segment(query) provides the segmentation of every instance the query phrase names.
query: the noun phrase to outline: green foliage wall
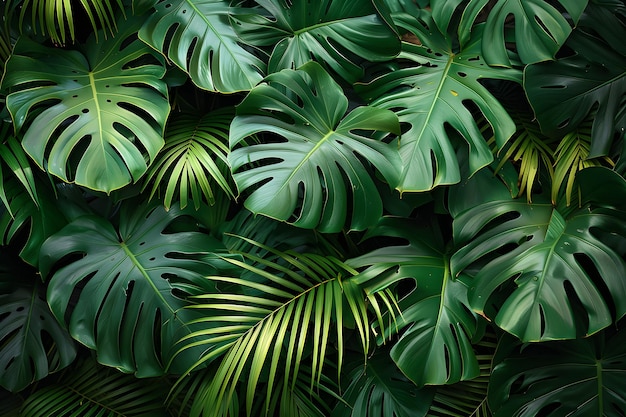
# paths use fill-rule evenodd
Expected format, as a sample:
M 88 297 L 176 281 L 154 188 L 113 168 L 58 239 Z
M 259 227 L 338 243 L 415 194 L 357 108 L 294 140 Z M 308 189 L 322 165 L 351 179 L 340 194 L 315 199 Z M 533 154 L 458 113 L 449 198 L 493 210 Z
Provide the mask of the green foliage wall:
M 626 175 L 624 131 L 626 124 L 626 4 L 620 0 L 430 0 L 267 0 L 245 1 L 207 0 L 6 0 L 0 30 L 0 238 L 0 414 L 8 416 L 299 416 L 366 417 L 469 416 L 626 416 L 626 352 L 622 319 L 626 313 Z

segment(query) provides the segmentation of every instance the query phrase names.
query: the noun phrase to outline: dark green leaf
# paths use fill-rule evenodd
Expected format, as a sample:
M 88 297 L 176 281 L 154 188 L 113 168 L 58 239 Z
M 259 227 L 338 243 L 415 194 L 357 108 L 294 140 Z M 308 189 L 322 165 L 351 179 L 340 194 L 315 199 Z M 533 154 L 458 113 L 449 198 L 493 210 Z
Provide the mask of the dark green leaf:
M 494 2 L 486 0 L 471 0 L 467 2 L 460 0 L 432 0 L 433 16 L 439 28 L 445 33 L 448 29 L 449 23 L 454 20 L 453 15 L 458 9 L 462 16 L 458 29 L 459 40 L 464 44 L 469 41 L 470 35 L 476 28 L 475 24 L 480 12 L 487 13 L 484 41 L 482 47 L 483 58 L 491 65 L 504 66 L 512 66 L 507 37 L 509 26 L 513 26 L 512 35 L 514 39 L 515 49 L 523 63 L 533 63 L 552 59 L 571 33 L 587 4 L 587 0 L 559 0 L 556 6 L 545 0 L 498 0 Z M 568 15 L 561 13 L 562 8 Z
M 176 232 L 177 219 L 196 212 L 184 212 L 176 206 L 167 211 L 162 207 L 131 207 L 132 201 L 122 211 L 119 229 L 115 229 L 111 223 L 97 216 L 84 216 L 78 218 L 46 241 L 41 250 L 40 266 L 42 274 L 49 283 L 48 301 L 56 317 L 67 324 L 73 337 L 96 351 L 100 362 L 143 377 L 162 374 L 172 359 L 179 339 L 191 333 L 194 327 L 188 325 L 196 316 L 192 310 L 180 310 L 189 303 L 182 297 L 192 289 L 209 285 L 203 276 L 218 272 L 223 261 L 211 253 L 224 251 L 222 245 L 205 234 L 188 230 L 187 226 L 179 221 L 181 231 Z M 182 372 L 197 360 L 199 352 L 190 350 L 187 355 L 179 355 L 168 370 L 173 373 Z
M 517 346 L 494 368 L 489 389 L 489 403 L 496 416 L 506 416 L 533 417 L 540 415 L 578 417 L 595 416 L 608 417 L 624 415 L 626 411 L 626 400 L 623 382 L 626 377 L 626 332 L 622 331 L 612 336 L 602 334 L 586 339 Z
M 575 54 L 555 61 L 531 65 L 526 68 L 524 74 L 524 86 L 542 129 L 549 134 L 562 135 L 573 130 L 589 116 L 593 115 L 593 123 L 589 158 L 608 155 L 615 133 L 623 133 L 626 119 L 618 116 L 624 109 L 623 97 L 626 92 L 626 51 L 617 44 L 611 43 L 611 39 L 626 37 L 626 25 L 621 19 L 602 7 L 590 7 L 592 28 L 580 28 L 574 32 L 568 41 L 567 46 L 574 50 Z M 595 28 L 601 28 L 599 38 Z
M 0 386 L 12 391 L 18 391 L 58 370 L 67 366 L 74 360 L 76 353 L 74 342 L 67 331 L 60 325 L 52 314 L 45 299 L 45 289 L 36 271 L 29 266 L 22 263 L 18 257 L 10 254 L 6 247 L 0 253 Z
M 447 129 L 455 129 L 469 146 L 469 168 L 472 173 L 493 161 L 493 156 L 467 103 L 471 101 L 481 112 L 494 130 L 497 145 L 501 147 L 515 131 L 515 125 L 503 107 L 479 81 L 487 78 L 519 81 L 519 73 L 514 70 L 488 67 L 481 57 L 482 26 L 477 27 L 471 40 L 461 51 L 454 50 L 450 39 L 439 33 L 426 12 L 417 19 L 405 14 L 396 15 L 395 20 L 398 25 L 416 35 L 421 40 L 422 45 L 404 42 L 400 58 L 408 60 L 408 66 L 385 74 L 359 89 L 371 102 L 374 107 L 392 110 L 397 113 L 401 122 L 411 127 L 402 136 L 398 143 L 403 169 L 398 191 L 426 191 L 438 185 L 458 183 L 461 178 L 455 147 Z
M 341 0 L 319 0 L 314 5 L 308 0 L 296 0 L 287 2 L 280 0 L 260 0 L 256 2 L 268 11 L 271 17 L 263 17 L 258 14 L 242 16 L 237 29 L 243 40 L 257 46 L 272 46 L 268 69 L 269 74 L 285 69 L 295 69 L 313 59 L 322 64 L 327 66 L 346 80 L 352 83 L 362 76 L 363 70 L 360 64 L 365 61 L 373 62 L 389 60 L 396 56 L 400 48 L 399 37 L 379 13 L 372 0 L 352 0 L 348 2 Z
M 375 222 L 382 213 L 382 204 L 369 168 L 369 163 L 376 167 L 392 187 L 397 183 L 399 159 L 395 147 L 364 135 L 371 131 L 400 133 L 398 119 L 391 111 L 367 107 L 358 107 L 347 114 L 348 102 L 340 87 L 319 64 L 311 62 L 296 70 L 284 70 L 266 77 L 266 82 L 254 88 L 239 106 L 230 131 L 230 144 L 232 151 L 228 157 L 239 192 L 252 191 L 245 201 L 245 206 L 252 212 L 291 222 L 300 227 L 315 228 L 324 232 L 337 232 L 346 225 L 352 230 L 361 230 Z M 266 139 L 261 143 L 239 146 L 247 137 L 264 132 Z
M 164 54 L 170 60 L 189 74 L 193 82 L 201 88 L 227 93 L 250 89 L 262 79 L 265 68 L 265 64 L 242 46 L 230 23 L 230 15 L 238 13 L 238 8 L 229 6 L 229 2 L 220 0 L 158 0 L 155 5 L 155 11 L 147 19 L 138 34 L 142 40 Z

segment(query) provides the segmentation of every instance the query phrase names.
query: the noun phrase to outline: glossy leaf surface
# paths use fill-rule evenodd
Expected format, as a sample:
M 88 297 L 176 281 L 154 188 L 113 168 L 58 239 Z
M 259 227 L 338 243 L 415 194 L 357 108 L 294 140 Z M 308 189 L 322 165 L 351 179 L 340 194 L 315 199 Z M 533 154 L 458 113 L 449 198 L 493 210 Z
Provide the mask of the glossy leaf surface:
M 68 182 L 73 182 L 95 190 L 109 192 L 136 181 L 143 175 L 163 144 L 162 133 L 169 110 L 166 86 L 160 79 L 165 74 L 165 69 L 152 50 L 136 38 L 137 18 L 125 22 L 116 37 L 97 43 L 93 37 L 86 44 L 84 54 L 78 51 L 51 48 L 23 39 L 16 45 L 14 54 L 7 63 L 7 71 L 1 87 L 9 93 L 6 99 L 16 130 L 24 130 L 22 142 L 24 148 L 40 167 Z
M 615 133 L 621 134 L 626 126 L 626 120 L 621 116 L 625 110 L 623 98 L 626 93 L 626 51 L 614 39 L 623 39 L 626 35 L 626 24 L 610 10 L 600 7 L 590 8 L 591 16 L 585 17 L 595 23 L 589 28 L 583 27 L 575 32 L 568 41 L 567 46 L 575 51 L 574 55 L 553 61 L 528 66 L 524 72 L 524 82 L 527 95 L 542 128 L 547 133 L 561 136 L 573 130 L 588 117 L 593 116 L 591 139 L 590 158 L 607 155 L 610 151 Z M 598 35 L 595 28 L 601 28 Z
M 410 293 L 401 295 L 398 303 L 400 311 L 396 322 L 388 324 L 381 332 L 381 339 L 389 338 L 396 333 L 401 333 L 400 339 L 394 342 L 390 354 L 400 370 L 417 386 L 448 384 L 476 377 L 479 371 L 478 364 L 472 346 L 472 339 L 477 333 L 477 317 L 468 309 L 467 288 L 460 282 L 452 279 L 445 250 L 435 228 L 416 226 L 415 220 L 391 218 L 383 218 L 377 226 L 369 230 L 365 238 L 378 239 L 385 237 L 402 238 L 409 243 L 404 246 L 386 246 L 349 261 L 350 265 L 356 268 L 368 266 L 356 279 L 364 285 L 368 294 L 377 293 L 404 282 L 405 290 L 411 287 Z
M 146 19 L 139 32 L 139 37 L 145 42 L 164 54 L 170 60 L 189 74 L 194 83 L 200 88 L 227 93 L 250 89 L 262 79 L 265 68 L 265 64 L 242 46 L 230 23 L 230 15 L 238 12 L 236 7 L 231 7 L 227 1 L 217 0 L 158 0 L 155 5 L 155 11 Z
M 615 309 L 618 319 L 626 313 L 626 284 L 622 278 L 626 272 L 626 263 L 614 249 L 602 241 L 602 233 L 613 233 L 618 240 L 626 235 L 622 212 L 608 209 L 595 211 L 579 210 L 565 218 L 549 204 L 529 204 L 522 200 L 489 202 L 468 210 L 456 217 L 454 227 L 455 241 L 464 244 L 452 257 L 452 270 L 456 275 L 469 266 L 486 262 L 471 280 L 469 298 L 474 310 L 484 315 L 491 298 L 501 285 L 509 283 L 512 291 L 498 307 L 496 317 L 490 317 L 498 326 L 525 341 L 533 341 L 574 338 L 595 333 L 613 322 L 611 309 Z M 504 247 L 510 250 L 499 252 Z
M 487 78 L 519 81 L 519 73 L 514 70 L 490 68 L 481 57 L 481 41 L 484 37 L 482 27 L 477 27 L 471 40 L 461 51 L 454 50 L 450 39 L 433 30 L 434 24 L 424 11 L 419 20 L 403 13 L 395 17 L 396 24 L 416 35 L 424 43 L 420 45 L 405 42 L 399 58 L 406 60 L 407 65 L 395 71 L 382 75 L 370 83 L 362 86 L 358 90 L 369 99 L 372 107 L 393 110 L 402 122 L 410 127 L 402 136 L 398 143 L 403 170 L 398 188 L 401 192 L 408 191 L 425 191 L 440 185 L 457 183 L 461 179 L 457 155 L 447 128 L 455 129 L 469 146 L 469 166 L 472 173 L 491 162 L 493 157 L 472 113 L 465 103 L 470 101 L 482 112 L 494 131 L 497 144 L 501 147 L 515 131 L 515 125 L 501 104 L 479 81 Z
M 382 203 L 371 175 L 370 164 L 377 168 L 393 188 L 397 180 L 399 159 L 394 147 L 366 135 L 372 131 L 400 133 L 398 119 L 391 111 L 361 106 L 347 113 L 348 101 L 338 84 L 316 63 L 312 62 L 295 71 L 285 70 L 268 76 L 264 83 L 254 88 L 238 107 L 230 132 L 230 146 L 232 150 L 228 157 L 239 192 L 252 191 L 244 202 L 247 209 L 275 219 L 289 221 L 300 227 L 313 228 L 326 232 L 340 231 L 346 224 L 351 229 L 361 230 L 373 223 L 382 213 Z M 243 143 L 246 138 L 261 133 L 265 135 L 263 143 Z
M 460 8 L 461 18 L 458 29 L 458 35 L 462 44 L 467 43 L 479 15 L 485 8 L 487 13 L 484 39 L 481 54 L 490 65 L 511 66 L 511 62 L 507 42 L 511 42 L 508 31 L 514 40 L 515 49 L 523 63 L 533 63 L 552 59 L 571 33 L 587 4 L 587 0 L 559 0 L 557 5 L 545 0 L 499 0 L 492 2 L 485 0 L 472 0 L 465 2 L 458 0 L 432 0 L 433 16 L 439 28 L 446 32 L 455 12 Z M 561 10 L 567 11 L 567 16 Z
M 280 0 L 258 0 L 257 2 L 271 15 L 265 18 L 258 14 L 241 17 L 237 30 L 243 40 L 257 46 L 272 46 L 267 72 L 272 73 L 285 69 L 295 69 L 308 62 L 312 59 L 326 66 L 349 82 L 354 82 L 362 76 L 363 70 L 361 63 L 368 61 L 384 61 L 394 58 L 400 50 L 400 42 L 398 36 L 386 20 L 384 6 L 379 1 L 367 0 L 354 0 L 347 2 L 340 0 L 320 0 L 313 4 L 307 0 L 296 0 L 287 2 Z
M 167 232 L 167 227 L 175 227 L 177 218 L 187 213 L 173 206 L 167 213 L 162 207 L 140 207 L 132 211 L 129 204 L 123 212 L 119 229 L 98 216 L 81 216 L 46 241 L 42 248 L 40 265 L 42 274 L 49 283 L 47 299 L 55 316 L 61 321 L 66 322 L 73 337 L 85 345 L 96 350 L 99 362 L 142 377 L 160 375 L 172 359 L 178 340 L 193 330 L 186 324 L 196 316 L 189 310 L 179 310 L 188 304 L 184 297 L 191 285 L 202 288 L 206 283 L 204 276 L 216 271 L 221 261 L 214 259 L 202 260 L 212 251 L 222 251 L 222 246 L 207 235 L 192 231 Z M 169 369 L 171 373 L 182 372 L 197 359 L 191 352 L 189 356 L 175 361 Z

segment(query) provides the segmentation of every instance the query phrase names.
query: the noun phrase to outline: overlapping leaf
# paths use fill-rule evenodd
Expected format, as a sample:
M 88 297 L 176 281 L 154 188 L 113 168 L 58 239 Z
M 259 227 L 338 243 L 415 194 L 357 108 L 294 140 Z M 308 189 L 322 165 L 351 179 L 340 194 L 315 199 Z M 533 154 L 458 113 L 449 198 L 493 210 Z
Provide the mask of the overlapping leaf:
M 490 406 L 496 416 L 509 416 L 532 417 L 540 415 L 570 416 L 575 417 L 596 416 L 609 417 L 626 413 L 626 397 L 624 397 L 623 381 L 626 376 L 626 332 L 610 335 L 600 334 L 592 338 L 556 342 L 538 345 L 506 347 L 493 371 L 488 397 Z
M 296 0 L 287 2 L 279 0 L 258 0 L 257 3 L 267 10 L 271 16 L 267 18 L 257 14 L 240 17 L 237 30 L 244 41 L 259 46 L 272 46 L 268 67 L 269 74 L 284 69 L 295 69 L 313 59 L 327 66 L 349 82 L 354 82 L 362 76 L 363 70 L 360 64 L 365 61 L 375 62 L 388 60 L 394 58 L 400 50 L 399 38 L 388 22 L 383 3 L 373 0 L 353 0 L 348 2 L 340 0 L 320 0 L 313 5 L 309 0 Z
M 266 82 L 254 88 L 238 107 L 230 132 L 230 145 L 232 150 L 228 157 L 239 192 L 250 192 L 244 204 L 252 212 L 291 222 L 298 226 L 329 232 L 339 231 L 346 225 L 351 229 L 361 230 L 375 222 L 382 213 L 382 204 L 371 173 L 370 164 L 377 168 L 392 187 L 397 183 L 399 159 L 395 148 L 379 140 L 366 136 L 371 131 L 400 133 L 398 119 L 390 110 L 359 106 L 347 114 L 348 102 L 339 85 L 314 61 L 296 70 L 284 70 L 266 77 Z M 246 138 L 259 133 L 264 133 L 264 142 L 255 144 L 243 144 Z
M 8 92 L 6 103 L 17 130 L 25 130 L 21 145 L 40 167 L 66 181 L 107 192 L 120 188 L 136 180 L 143 175 L 163 144 L 163 130 L 169 110 L 166 85 L 161 79 L 166 70 L 152 50 L 136 38 L 137 17 L 125 22 L 116 37 L 98 42 L 92 37 L 85 47 L 85 54 L 78 51 L 49 48 L 23 38 L 17 43 L 14 53 L 8 62 L 1 88 Z
M 422 45 L 404 42 L 400 58 L 408 61 L 406 67 L 383 75 L 359 89 L 370 101 L 373 107 L 394 110 L 401 121 L 411 127 L 402 136 L 398 144 L 402 160 L 403 171 L 398 187 L 400 191 L 424 191 L 443 184 L 453 184 L 460 181 L 459 163 L 447 127 L 455 129 L 469 145 L 469 165 L 472 173 L 493 161 L 493 157 L 470 109 L 465 103 L 470 101 L 477 106 L 494 130 L 497 145 L 501 147 L 515 131 L 515 125 L 503 107 L 479 81 L 487 78 L 519 81 L 519 73 L 514 70 L 488 67 L 481 57 L 481 40 L 484 39 L 482 26 L 475 28 L 473 39 L 460 51 L 453 50 L 451 40 L 438 32 L 433 22 L 424 11 L 419 20 L 405 14 L 395 16 L 396 23 L 417 36 Z
M 472 346 L 472 340 L 478 332 L 477 317 L 468 310 L 467 289 L 461 282 L 452 279 L 446 254 L 437 229 L 416 226 L 415 220 L 388 218 L 383 218 L 379 224 L 368 232 L 367 238 L 397 237 L 408 241 L 407 246 L 386 246 L 349 261 L 350 265 L 356 268 L 368 266 L 356 279 L 365 286 L 368 295 L 390 289 L 404 280 L 412 280 L 413 287 L 410 293 L 403 295 L 399 301 L 400 313 L 396 323 L 390 323 L 382 332 L 380 342 L 391 335 L 405 329 L 399 340 L 394 343 L 390 353 L 399 369 L 418 386 L 453 383 L 478 376 L 479 368 Z
M 40 270 L 49 283 L 47 299 L 55 316 L 62 322 L 66 322 L 73 337 L 96 351 L 100 362 L 140 376 L 161 375 L 172 359 L 178 340 L 194 330 L 188 324 L 196 315 L 190 310 L 179 311 L 187 304 L 184 297 L 191 287 L 206 288 L 204 276 L 218 271 L 223 262 L 210 253 L 223 251 L 223 247 L 207 235 L 185 228 L 177 232 L 168 232 L 168 228 L 176 227 L 177 219 L 184 215 L 193 214 L 173 206 L 168 212 L 162 207 L 135 207 L 133 211 L 128 203 L 122 212 L 119 228 L 115 228 L 110 222 L 94 215 L 79 217 L 45 242 L 41 250 Z M 196 360 L 199 352 L 191 350 L 187 356 L 179 355 L 169 368 L 172 373 L 182 372 Z
M 435 390 L 429 387 L 420 389 L 414 385 L 411 381 L 402 375 L 391 359 L 387 350 L 381 350 L 368 360 L 366 365 L 358 366 L 350 375 L 350 384 L 342 397 L 346 403 L 339 403 L 333 411 L 331 417 L 381 417 L 385 416 L 402 417 L 422 417 L 427 415 Z
M 293 388 L 292 382 L 297 378 L 303 361 L 309 362 L 311 369 L 310 388 L 319 384 L 331 339 L 336 343 L 341 369 L 345 320 L 356 324 L 364 353 L 368 350 L 369 337 L 365 295 L 350 277 L 356 273 L 335 258 L 318 255 L 276 251 L 259 243 L 242 238 L 250 243 L 260 246 L 268 254 L 263 258 L 241 252 L 247 262 L 230 259 L 231 263 L 241 268 L 242 277 L 209 276 L 220 291 L 198 296 L 198 303 L 188 308 L 203 311 L 203 317 L 193 323 L 204 323 L 206 329 L 190 334 L 201 341 L 183 340 L 187 347 L 203 346 L 206 350 L 198 364 L 221 358 L 214 376 L 196 398 L 192 415 L 221 416 L 226 412 L 221 405 L 228 403 L 240 379 L 245 387 L 246 415 L 250 415 L 255 400 L 260 400 L 266 413 L 274 393 L 280 392 L 284 395 Z M 257 398 L 257 388 L 263 374 L 267 378 L 265 398 Z
M 6 248 L 2 248 L 0 259 L 0 386 L 12 391 L 18 391 L 58 370 L 68 366 L 76 357 L 76 348 L 70 335 L 57 321 L 51 312 L 45 298 L 45 290 L 39 277 L 31 267 L 21 263 L 17 256 L 11 256 Z
M 509 31 L 513 37 L 516 51 L 523 63 L 533 63 L 553 59 L 556 53 L 565 42 L 581 15 L 587 4 L 588 0 L 558 0 L 558 7 L 545 0 L 498 0 L 494 3 L 487 0 L 471 0 L 467 2 L 460 0 L 431 0 L 433 16 L 439 28 L 446 33 L 456 11 L 460 8 L 461 19 L 458 29 L 458 35 L 462 45 L 468 42 L 479 14 L 483 11 L 487 13 L 485 32 L 481 54 L 489 65 L 508 66 L 512 64 L 508 51 Z M 567 16 L 560 10 L 566 10 Z
M 575 31 L 568 41 L 567 46 L 575 51 L 574 55 L 553 61 L 531 65 L 526 68 L 524 74 L 524 83 L 526 92 L 542 128 L 546 133 L 562 135 L 574 129 L 589 116 L 593 116 L 593 122 L 589 158 L 603 156 L 609 154 L 615 133 L 621 134 L 626 126 L 626 119 L 622 116 L 625 109 L 623 97 L 626 92 L 626 51 L 616 39 L 623 39 L 626 35 L 626 24 L 610 9 L 597 6 L 589 7 L 589 15 L 585 17 L 587 27 L 583 27 Z
M 231 7 L 228 1 L 218 0 L 158 0 L 155 5 L 155 10 L 147 19 L 138 33 L 141 39 L 165 55 L 174 63 L 188 73 L 195 84 L 201 88 L 227 93 L 250 89 L 262 79 L 266 64 L 242 46 L 230 23 L 230 15 L 238 12 L 237 7 Z
M 488 202 L 467 210 L 454 219 L 455 242 L 464 245 L 452 257 L 452 270 L 456 275 L 469 266 L 480 266 L 479 272 L 471 279 L 469 297 L 472 308 L 481 314 L 496 315 L 491 317 L 498 326 L 525 341 L 533 341 L 574 338 L 595 333 L 626 313 L 626 284 L 623 279 L 626 273 L 626 264 L 619 254 L 601 239 L 601 233 L 612 233 L 617 240 L 626 237 L 623 212 L 614 209 L 579 210 L 565 218 L 548 203 L 528 203 L 522 200 L 503 200 Z M 497 312 L 484 310 L 500 287 L 507 284 L 510 289 L 504 301 L 498 302 Z

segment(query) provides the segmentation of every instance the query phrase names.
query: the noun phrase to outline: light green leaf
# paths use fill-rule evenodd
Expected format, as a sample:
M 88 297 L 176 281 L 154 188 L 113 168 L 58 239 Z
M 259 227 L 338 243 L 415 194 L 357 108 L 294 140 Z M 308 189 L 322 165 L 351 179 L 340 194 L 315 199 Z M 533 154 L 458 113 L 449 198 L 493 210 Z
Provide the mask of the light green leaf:
M 373 107 L 392 110 L 398 115 L 400 122 L 406 124 L 409 128 L 398 141 L 403 170 L 398 188 L 401 192 L 429 190 L 438 185 L 458 183 L 461 179 L 456 152 L 446 128 L 451 128 L 457 131 L 469 146 L 469 168 L 472 173 L 492 162 L 493 156 L 470 109 L 464 103 L 470 101 L 480 110 L 493 129 L 497 145 L 501 147 L 515 131 L 515 125 L 501 104 L 479 81 L 485 79 L 497 79 L 520 81 L 519 72 L 515 70 L 490 68 L 481 57 L 481 43 L 483 37 L 483 26 L 477 27 L 472 38 L 461 51 L 454 50 L 450 39 L 436 31 L 434 24 L 425 11 L 418 19 L 405 14 L 394 15 L 397 25 L 416 35 L 423 45 L 404 42 L 400 58 L 409 64 L 400 69 L 384 74 L 370 83 L 360 87 L 359 91 L 369 99 Z
M 40 270 L 49 283 L 47 299 L 55 316 L 62 322 L 66 322 L 73 337 L 96 352 L 101 363 L 134 373 L 139 377 L 161 375 L 172 359 L 178 340 L 192 332 L 194 327 L 188 325 L 196 315 L 192 310 L 180 310 L 189 303 L 183 297 L 193 288 L 209 286 L 204 277 L 222 270 L 220 265 L 228 265 L 211 253 L 223 251 L 221 244 L 204 234 L 190 229 L 176 220 L 184 215 L 195 215 L 195 211 L 182 211 L 176 206 L 167 211 L 163 207 L 133 206 L 132 200 L 122 208 L 119 229 L 98 216 L 81 216 L 46 241 L 41 250 Z M 197 359 L 199 352 L 191 350 L 187 355 L 179 355 L 167 370 L 173 373 L 182 372 Z M 183 229 L 176 232 L 167 230 L 178 226 Z
M 45 289 L 35 270 L 21 262 L 17 256 L 11 256 L 6 248 L 3 248 L 0 257 L 0 370 L 0 385 L 8 390 L 17 391 L 24 389 L 30 384 L 45 377 L 50 373 L 60 370 L 71 364 L 76 355 L 76 347 L 68 332 L 60 325 L 52 314 L 45 299 Z
M 250 89 L 262 79 L 266 64 L 242 46 L 230 23 L 230 15 L 238 13 L 238 8 L 229 6 L 229 2 L 220 0 L 158 0 L 155 5 L 155 11 L 147 19 L 139 31 L 139 37 L 145 42 L 164 54 L 170 60 L 189 74 L 193 82 L 200 88 L 227 93 Z
M 467 3 L 460 0 L 432 0 L 433 17 L 438 26 L 443 32 L 447 32 L 449 24 L 457 10 L 462 15 L 457 32 L 462 45 L 469 41 L 471 34 L 476 28 L 475 23 L 482 10 L 487 12 L 485 32 L 482 48 L 482 56 L 490 65 L 511 66 L 508 35 L 508 26 L 512 25 L 514 29 L 512 34 L 516 51 L 523 63 L 532 63 L 553 59 L 556 53 L 565 42 L 587 5 L 588 0 L 558 0 L 558 7 L 545 0 L 498 0 L 494 3 L 487 0 L 471 0 Z M 560 11 L 565 9 L 567 16 Z
M 377 168 L 392 187 L 396 185 L 398 173 L 399 159 L 395 148 L 381 141 L 367 136 L 371 131 L 400 133 L 398 119 L 391 111 L 367 107 L 358 107 L 347 114 L 348 102 L 340 87 L 317 63 L 311 62 L 296 70 L 285 70 L 268 76 L 265 82 L 254 88 L 238 107 L 230 132 L 230 145 L 232 150 L 228 157 L 239 192 L 250 192 L 244 203 L 249 210 L 280 220 L 288 221 L 300 227 L 315 228 L 324 232 L 337 232 L 347 225 L 350 229 L 361 230 L 375 222 L 382 213 L 382 203 L 374 182 L 369 164 Z M 252 144 L 242 143 L 247 138 L 260 133 L 265 134 L 262 143 Z
M 309 0 L 297 0 L 286 2 L 282 0 L 258 0 L 257 2 L 271 15 L 265 18 L 258 13 L 240 17 L 236 29 L 244 41 L 257 46 L 273 46 L 268 65 L 268 73 L 277 72 L 284 69 L 295 69 L 313 59 L 329 68 L 351 83 L 359 79 L 363 73 L 362 63 L 368 61 L 373 62 L 390 60 L 396 56 L 400 48 L 399 37 L 385 20 L 383 6 L 372 0 L 319 0 L 313 6 Z
M 196 210 L 200 208 L 201 203 L 206 202 L 211 205 L 215 204 L 216 194 L 221 190 L 229 197 L 235 197 L 228 179 L 230 171 L 227 160 L 228 148 L 228 129 L 234 113 L 228 109 L 215 111 L 204 115 L 197 115 L 180 112 L 169 119 L 165 135 L 165 145 L 148 171 L 144 190 L 152 183 L 151 198 L 157 193 L 162 194 L 164 205 L 168 210 L 174 201 L 179 201 L 181 208 L 185 208 L 191 199 Z
M 301 370 L 310 367 L 309 391 L 319 386 L 331 340 L 338 344 L 338 368 L 341 370 L 345 320 L 355 320 L 364 353 L 368 351 L 369 337 L 367 326 L 368 320 L 364 294 L 350 278 L 355 272 L 335 258 L 311 254 L 278 251 L 242 237 L 251 244 L 259 245 L 267 255 L 262 258 L 246 253 L 241 253 L 246 262 L 230 259 L 231 263 L 242 269 L 241 277 L 208 276 L 220 291 L 197 296 L 198 303 L 188 308 L 203 311 L 202 317 L 192 323 L 205 325 L 205 329 L 197 331 L 181 341 L 187 348 L 200 346 L 206 349 L 197 365 L 219 359 L 219 366 L 212 379 L 196 397 L 192 415 L 224 416 L 226 411 L 221 405 L 229 403 L 239 383 L 245 391 L 246 415 L 250 416 L 254 403 L 262 404 L 261 415 L 265 415 L 271 406 L 271 400 L 278 392 L 285 396 L 298 387 L 296 380 Z M 266 381 L 266 398 L 257 398 L 260 381 Z M 193 342 L 191 336 L 201 340 Z
M 24 130 L 22 146 L 41 168 L 67 182 L 74 182 L 92 189 L 108 192 L 122 187 L 138 179 L 143 175 L 163 144 L 163 130 L 169 110 L 166 84 L 160 80 L 166 70 L 153 51 L 136 38 L 138 18 L 134 18 L 124 23 L 117 36 L 98 43 L 92 37 L 85 47 L 85 55 L 79 51 L 45 47 L 22 38 L 15 47 L 15 52 L 7 63 L 7 70 L 1 88 L 9 92 L 6 101 L 17 131 Z

